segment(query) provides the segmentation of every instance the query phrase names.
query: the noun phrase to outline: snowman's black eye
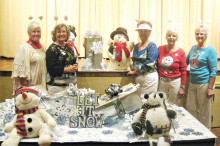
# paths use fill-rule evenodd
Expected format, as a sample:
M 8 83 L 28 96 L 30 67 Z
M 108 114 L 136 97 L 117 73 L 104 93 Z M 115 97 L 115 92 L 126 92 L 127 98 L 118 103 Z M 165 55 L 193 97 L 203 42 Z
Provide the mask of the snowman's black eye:
M 31 123 L 33 121 L 31 120 L 33 119 L 29 118 L 27 119 L 28 123 Z
M 150 95 L 146 94 L 144 96 L 145 99 L 148 99 L 150 97 L 148 96 Z
M 163 98 L 163 94 L 161 93 L 159 93 L 160 98 Z
M 32 132 L 34 130 L 32 128 L 28 128 L 28 132 Z

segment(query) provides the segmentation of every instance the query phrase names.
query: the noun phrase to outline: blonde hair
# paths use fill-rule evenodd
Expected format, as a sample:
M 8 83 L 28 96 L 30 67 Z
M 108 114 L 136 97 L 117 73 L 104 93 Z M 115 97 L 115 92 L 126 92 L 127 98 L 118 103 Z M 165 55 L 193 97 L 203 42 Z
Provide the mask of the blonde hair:
M 60 24 L 59 24 L 55 26 L 53 31 L 51 32 L 52 38 L 52 39 L 55 43 L 56 39 L 56 34 L 58 30 L 60 30 L 61 27 L 65 26 L 66 27 L 67 35 L 67 39 L 64 41 L 67 42 L 68 40 L 70 35 L 70 31 L 67 26 L 66 24 L 62 23 Z
M 203 30 L 204 31 L 206 36 L 208 36 L 208 29 L 205 25 L 201 24 L 197 26 L 195 30 L 195 34 L 198 30 Z
M 31 22 L 30 22 L 28 26 L 28 30 L 27 30 L 29 34 L 32 30 L 33 30 L 37 28 L 41 28 L 39 23 L 38 23 L 34 21 L 33 21 Z
M 146 24 L 150 25 L 151 29 L 152 27 L 152 23 L 150 21 L 140 20 L 137 25 L 138 28 L 140 24 Z
M 177 27 L 173 25 L 169 26 L 169 27 L 166 32 L 166 38 L 168 34 L 171 33 L 175 33 L 177 36 L 177 40 L 179 36 L 179 31 Z

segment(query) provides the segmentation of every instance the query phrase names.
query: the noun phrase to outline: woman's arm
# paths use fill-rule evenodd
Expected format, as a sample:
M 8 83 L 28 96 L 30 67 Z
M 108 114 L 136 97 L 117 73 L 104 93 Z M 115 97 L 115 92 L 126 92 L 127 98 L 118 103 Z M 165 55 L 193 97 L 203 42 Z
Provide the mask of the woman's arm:
M 185 87 L 187 75 L 187 70 L 186 57 L 185 53 L 182 49 L 183 52 L 180 58 L 180 65 L 181 79 L 181 85 L 179 90 L 179 94 L 182 95 L 186 94 L 185 93 Z
M 208 65 L 210 72 L 210 76 L 208 85 L 207 94 L 208 98 L 210 98 L 214 95 L 214 91 L 213 87 L 214 89 L 215 80 L 217 72 L 217 54 L 214 48 L 210 48 L 210 51 L 208 55 Z

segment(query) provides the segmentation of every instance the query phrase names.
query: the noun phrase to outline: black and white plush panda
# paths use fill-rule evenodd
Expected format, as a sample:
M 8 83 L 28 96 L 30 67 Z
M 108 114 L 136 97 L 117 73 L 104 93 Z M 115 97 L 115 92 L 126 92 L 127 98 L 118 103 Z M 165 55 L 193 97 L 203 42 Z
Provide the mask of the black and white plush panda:
M 138 135 L 142 135 L 143 131 L 145 131 L 147 136 L 151 139 L 157 139 L 157 142 L 156 142 L 158 146 L 169 146 L 170 144 L 169 132 L 171 128 L 171 119 L 174 119 L 176 116 L 176 112 L 172 110 L 168 110 L 166 107 L 165 103 L 165 99 L 167 98 L 166 94 L 162 92 L 156 92 L 158 93 L 153 93 L 149 95 L 145 93 L 144 100 L 144 104 L 142 105 L 142 109 L 135 114 L 133 118 L 132 126 L 134 133 Z M 150 145 L 152 145 L 153 144 L 155 140 L 150 141 Z

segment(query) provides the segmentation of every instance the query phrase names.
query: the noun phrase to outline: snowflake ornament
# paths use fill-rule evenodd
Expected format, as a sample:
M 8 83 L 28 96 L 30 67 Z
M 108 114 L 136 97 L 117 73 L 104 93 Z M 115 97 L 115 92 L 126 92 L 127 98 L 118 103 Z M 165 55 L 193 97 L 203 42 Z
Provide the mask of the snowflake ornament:
M 91 48 L 91 49 L 94 53 L 95 54 L 103 53 L 102 52 L 103 45 L 101 41 L 97 41 L 99 42 L 93 42 L 93 44 Z

